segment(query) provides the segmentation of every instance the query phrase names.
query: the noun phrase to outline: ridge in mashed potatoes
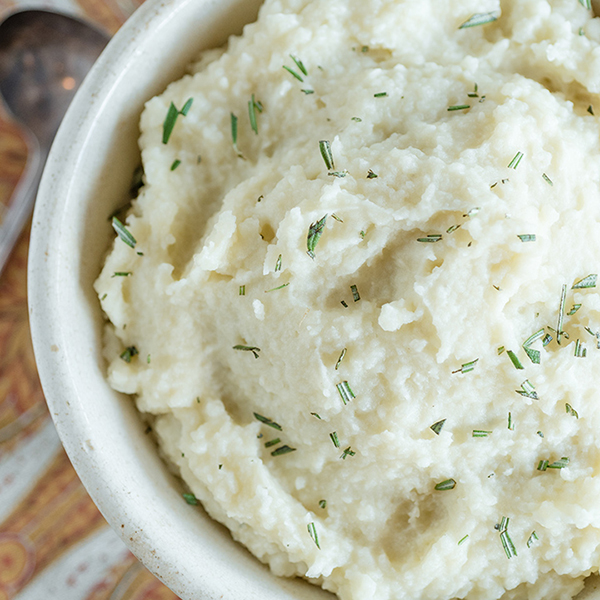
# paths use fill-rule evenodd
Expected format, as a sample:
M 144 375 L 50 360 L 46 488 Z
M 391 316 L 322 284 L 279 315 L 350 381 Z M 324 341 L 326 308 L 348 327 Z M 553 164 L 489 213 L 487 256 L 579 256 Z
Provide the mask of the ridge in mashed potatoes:
M 600 298 L 596 284 L 600 248 L 600 56 L 600 24 L 578 0 L 420 1 L 266 0 L 258 19 L 224 49 L 204 53 L 186 76 L 147 104 L 140 124 L 145 183 L 95 285 L 108 318 L 105 352 L 112 387 L 135 396 L 139 410 L 154 415 L 161 447 L 210 514 L 278 575 L 300 575 L 348 600 L 563 598 L 575 596 L 600 564 L 600 349 Z

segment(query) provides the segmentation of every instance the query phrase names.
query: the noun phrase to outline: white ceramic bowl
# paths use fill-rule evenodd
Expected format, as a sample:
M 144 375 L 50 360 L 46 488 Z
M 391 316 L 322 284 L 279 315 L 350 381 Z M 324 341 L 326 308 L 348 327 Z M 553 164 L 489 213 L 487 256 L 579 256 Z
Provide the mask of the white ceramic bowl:
M 36 206 L 29 261 L 29 297 L 32 334 L 41 380 L 54 421 L 66 450 L 85 487 L 110 524 L 145 565 L 184 600 L 330 600 L 334 597 L 300 580 L 277 579 L 203 512 L 182 502 L 180 482 L 166 470 L 130 398 L 117 394 L 107 385 L 101 350 L 102 313 L 92 286 L 114 234 L 107 216 L 127 201 L 131 176 L 138 163 L 138 121 L 145 101 L 162 91 L 169 82 L 180 77 L 185 67 L 201 49 L 218 46 L 255 17 L 261 0 L 147 0 L 112 40 L 77 95 L 59 131 L 43 177 Z M 600 600 L 598 578 L 590 578 L 580 598 Z
M 182 499 L 181 483 L 167 471 L 130 398 L 113 392 L 105 380 L 105 366 L 101 353 L 102 312 L 92 286 L 114 235 L 108 216 L 127 201 L 132 174 L 140 159 L 137 142 L 139 118 L 145 102 L 183 74 L 184 68 L 202 49 L 222 45 L 231 33 L 240 33 L 243 25 L 255 19 L 260 0 L 148 0 L 114 37 L 80 89 L 58 133 L 45 170 L 35 210 L 29 265 L 29 295 L 31 326 L 39 372 L 50 410 L 63 444 L 81 480 L 106 519 L 145 566 L 185 600 L 252 600 L 286 600 L 334 598 L 305 582 L 276 578 L 243 548 L 233 542 L 227 530 L 210 519 L 201 509 L 188 506 Z

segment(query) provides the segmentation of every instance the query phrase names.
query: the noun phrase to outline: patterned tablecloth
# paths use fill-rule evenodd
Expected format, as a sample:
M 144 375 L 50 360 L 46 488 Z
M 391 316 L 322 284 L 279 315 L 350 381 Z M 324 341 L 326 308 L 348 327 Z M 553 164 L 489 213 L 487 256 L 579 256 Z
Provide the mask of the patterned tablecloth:
M 36 370 L 30 339 L 26 294 L 26 264 L 29 236 L 27 230 L 22 236 L 0 280 L 0 600 L 176 600 L 176 596 L 145 570 L 109 527 L 79 481 L 60 443 L 47 410 Z M 89 19 L 108 32 L 114 33 L 143 0 L 0 0 L 0 19 L 17 8 L 50 8 Z M 0 107 L 0 203 L 7 204 L 26 161 L 26 147 L 17 127 L 11 123 Z

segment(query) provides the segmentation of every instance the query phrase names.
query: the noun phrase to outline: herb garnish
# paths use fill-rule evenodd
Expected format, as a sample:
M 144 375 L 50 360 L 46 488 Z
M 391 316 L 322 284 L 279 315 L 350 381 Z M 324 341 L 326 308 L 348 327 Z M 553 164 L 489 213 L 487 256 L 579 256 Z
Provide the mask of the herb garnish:
M 326 140 L 320 140 L 319 143 L 320 152 L 326 166 L 329 171 L 335 169 L 335 166 L 331 148 L 330 142 Z
M 454 225 L 448 228 L 446 231 L 447 234 L 451 234 L 452 233 L 461 227 L 460 223 L 459 225 Z
M 307 529 L 310 536 L 314 542 L 316 546 L 320 549 L 320 547 L 317 533 L 316 528 L 314 522 L 312 522 L 307 525 Z
M 505 350 L 505 347 L 503 346 L 499 346 L 497 350 L 497 355 L 501 355 Z
M 587 354 L 587 349 L 582 346 L 580 339 L 577 339 L 575 345 L 574 356 L 580 358 L 585 358 Z
M 452 372 L 452 374 L 460 373 L 464 374 L 474 370 L 476 364 L 479 360 L 480 359 L 476 359 L 474 360 L 462 365 L 460 369 L 457 370 Z
M 539 539 L 538 535 L 536 534 L 535 529 L 531 534 L 527 542 L 527 546 L 529 549 L 533 545 L 534 541 L 538 541 Z
M 353 117 L 350 119 L 356 122 L 362 122 L 362 119 L 358 117 Z
M 436 234 L 428 234 L 427 237 L 423 238 L 418 238 L 417 241 L 423 243 L 434 243 L 438 242 L 442 240 L 442 235 Z
M 570 459 L 567 457 L 562 457 L 561 459 L 550 464 L 548 460 L 540 460 L 538 465 L 537 470 L 541 471 L 545 471 L 548 469 L 560 469 L 565 468 L 569 465 Z
M 135 346 L 132 346 L 128 347 L 121 353 L 120 358 L 124 360 L 126 363 L 130 363 L 132 358 L 133 357 L 139 354 L 139 352 Z
M 257 124 L 256 113 L 257 109 L 262 113 L 262 105 L 256 102 L 254 94 L 252 94 L 251 99 L 248 103 L 249 117 L 251 127 L 255 134 L 258 134 L 258 128 Z
M 313 260 L 315 257 L 314 251 L 320 239 L 324 229 L 326 221 L 328 215 L 326 213 L 321 219 L 316 222 L 312 223 L 309 228 L 307 239 L 307 253 Z
M 370 168 L 367 175 L 367 179 L 373 179 L 378 177 L 378 174 L 374 173 Z
M 478 26 L 487 24 L 496 21 L 498 17 L 496 12 L 490 12 L 486 13 L 478 13 L 473 15 L 466 21 L 459 26 L 459 29 L 463 29 Z
M 501 524 L 500 522 L 499 530 L 501 542 L 508 559 L 512 558 L 513 556 L 517 556 L 516 549 L 507 531 L 510 519 L 507 517 L 502 517 Z
M 330 433 L 329 435 L 335 447 L 339 449 L 340 445 L 338 437 L 337 432 L 333 431 L 335 432 Z
M 352 450 L 350 446 L 349 447 L 345 449 L 340 457 L 341 459 L 345 460 L 347 456 L 351 456 L 352 457 L 356 455 L 356 452 Z
M 302 77 L 295 71 L 291 68 L 285 65 L 282 67 L 287 71 L 294 77 L 301 82 L 303 82 L 304 81 Z
M 458 111 L 463 110 L 470 109 L 470 105 L 469 105 L 463 104 L 465 105 L 457 105 L 449 106 L 447 109 L 448 112 Z
M 387 92 L 378 92 L 380 93 L 375 93 L 374 96 L 375 98 L 386 97 L 388 96 Z
M 571 289 L 584 289 L 595 288 L 596 286 L 598 275 L 596 274 L 591 274 L 577 282 L 573 285 Z
M 133 236 L 123 224 L 115 215 L 112 219 L 112 224 L 113 228 L 116 232 L 121 240 L 126 244 L 132 248 L 135 248 L 137 241 Z
M 278 444 L 281 442 L 280 438 L 275 438 L 265 443 L 265 447 L 268 448 Z
M 199 504 L 198 500 L 194 494 L 192 493 L 183 493 L 182 496 L 186 502 L 186 503 L 190 505 L 195 506 Z
M 170 171 L 174 171 L 181 163 L 181 160 L 179 159 L 175 159 L 171 165 L 170 170 Z
M 540 364 L 541 360 L 541 355 L 540 351 L 529 347 L 544 336 L 544 329 L 541 329 L 532 335 L 524 342 L 522 346 L 524 350 L 530 359 L 532 363 L 536 364 Z
M 520 361 L 516 355 L 512 350 L 508 350 L 507 353 L 512 363 L 517 370 L 524 370 L 524 368 Z
M 582 304 L 574 304 L 570 311 L 567 314 L 567 316 L 571 316 L 573 315 L 581 308 Z
M 294 62 L 300 70 L 305 76 L 308 76 L 308 72 L 301 60 L 290 54 L 290 56 Z
M 360 301 L 361 298 L 356 285 L 352 285 L 350 286 L 353 297 L 354 302 L 356 302 Z
M 561 337 L 564 333 L 563 331 L 564 313 L 564 309 L 566 297 L 567 287 L 566 285 L 563 285 L 562 288 L 560 304 L 559 308 L 558 323 L 556 332 L 557 342 L 560 346 L 561 341 Z
M 584 7 L 589 10 L 591 10 L 592 6 L 591 4 L 591 0 L 579 0 L 579 3 Z
M 535 390 L 535 386 L 533 386 L 529 380 L 525 380 L 521 385 L 522 390 L 514 390 L 519 394 L 524 397 L 525 397 L 537 400 L 539 397 Z
M 313 412 L 309 413 L 316 418 L 320 420 L 322 420 L 321 416 L 317 413 Z
M 344 405 L 345 405 L 349 402 L 356 397 L 349 385 L 347 380 L 335 385 L 339 393 Z
M 323 509 L 325 509 L 327 506 L 327 501 L 325 499 L 321 499 L 319 502 L 319 507 Z
M 313 94 L 314 92 L 314 90 L 310 89 L 301 89 L 301 93 L 302 92 L 307 95 Z
M 265 293 L 269 293 L 275 291 L 288 287 L 290 285 L 289 281 L 288 283 L 283 284 L 274 288 L 267 290 L 265 290 Z
M 275 268 L 275 272 L 281 271 L 282 265 L 282 255 L 280 254 L 276 262 Z
M 231 132 L 233 147 L 238 157 L 245 160 L 245 157 L 241 153 L 238 147 L 237 141 L 238 139 L 238 117 L 232 112 L 230 113 L 231 123 Z
M 456 481 L 453 479 L 448 479 L 446 480 L 441 482 L 435 485 L 435 490 L 440 491 L 445 491 L 454 489 L 456 486 Z
M 521 234 L 516 236 L 523 242 L 535 242 L 536 240 L 536 235 L 534 234 Z
M 566 403 L 565 406 L 566 413 L 571 415 L 578 419 L 579 417 L 578 412 L 568 403 Z
M 275 457 L 296 451 L 296 449 L 288 446 L 289 445 L 284 445 L 271 452 L 271 455 Z
M 133 272 L 114 272 L 111 278 L 118 277 L 127 277 L 133 274 L 131 273 Z
M 340 178 L 343 178 L 347 176 L 348 175 L 348 171 L 346 170 L 342 170 L 344 171 L 334 171 L 328 172 L 328 176 L 332 176 Z
M 525 154 L 519 151 L 511 161 L 508 166 L 508 168 L 512 168 L 512 169 L 516 170 Z
M 339 367 L 347 352 L 347 350 L 345 347 L 341 352 L 340 356 L 339 357 L 335 366 L 335 367 L 336 372 L 339 368 Z
M 179 115 L 186 116 L 191 108 L 194 99 L 191 96 L 186 102 L 180 112 L 172 101 L 170 105 L 164 122 L 163 123 L 163 132 L 162 143 L 167 144 Z
M 259 358 L 258 351 L 259 353 L 261 348 L 242 345 L 237 345 L 233 346 L 234 351 L 235 350 L 252 352 L 255 358 L 257 359 Z
M 463 544 L 469 537 L 469 535 L 467 534 L 459 541 L 457 545 L 459 546 Z
M 514 430 L 514 423 L 511 412 L 509 412 L 508 415 L 508 421 L 507 428 L 512 431 Z
M 430 429 L 437 435 L 439 435 L 445 425 L 446 419 L 444 419 L 437 422 L 430 426 Z
M 245 296 L 246 292 L 246 286 L 244 285 L 240 285 L 239 288 L 239 295 L 241 296 Z
M 552 181 L 546 174 L 547 173 L 543 173 L 542 176 L 542 177 L 546 183 L 547 183 L 551 186 L 553 186 L 553 182 Z
M 472 433 L 472 437 L 477 438 L 487 437 L 492 434 L 492 431 L 482 430 L 473 430 Z
M 279 431 L 282 431 L 282 427 L 277 423 L 268 418 L 261 415 L 255 412 L 253 414 L 256 419 L 262 423 Z

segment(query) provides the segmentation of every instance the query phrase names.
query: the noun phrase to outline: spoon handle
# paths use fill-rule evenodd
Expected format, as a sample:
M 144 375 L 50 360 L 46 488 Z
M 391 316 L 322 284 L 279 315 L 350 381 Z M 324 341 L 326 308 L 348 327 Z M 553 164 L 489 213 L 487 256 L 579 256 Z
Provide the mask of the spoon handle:
M 26 133 L 26 138 L 28 149 L 28 157 L 24 172 L 11 197 L 7 208 L 3 215 L 0 224 L 0 274 L 1 274 L 25 224 L 32 211 L 45 161 L 37 141 L 33 135 Z

